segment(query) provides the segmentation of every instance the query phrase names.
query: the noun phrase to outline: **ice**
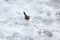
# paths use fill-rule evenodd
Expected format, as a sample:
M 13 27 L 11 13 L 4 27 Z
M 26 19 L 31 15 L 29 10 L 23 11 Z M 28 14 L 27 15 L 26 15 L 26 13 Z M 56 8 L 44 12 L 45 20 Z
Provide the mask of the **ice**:
M 60 0 L 0 0 L 0 40 L 60 40 L 60 8 L 59 3 L 60 5 Z M 30 16 L 30 18 L 27 22 L 24 18 L 24 16 L 23 12 L 27 12 L 25 13 Z

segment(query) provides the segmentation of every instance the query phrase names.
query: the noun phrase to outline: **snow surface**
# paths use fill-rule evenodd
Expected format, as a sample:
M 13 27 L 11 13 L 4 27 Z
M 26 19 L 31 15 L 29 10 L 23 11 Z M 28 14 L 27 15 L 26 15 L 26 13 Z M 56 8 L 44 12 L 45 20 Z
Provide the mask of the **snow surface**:
M 60 40 L 60 0 L 0 0 L 0 40 Z M 30 16 L 30 20 L 28 21 L 27 22 L 24 18 L 24 16 L 23 12 L 27 12 L 25 13 Z

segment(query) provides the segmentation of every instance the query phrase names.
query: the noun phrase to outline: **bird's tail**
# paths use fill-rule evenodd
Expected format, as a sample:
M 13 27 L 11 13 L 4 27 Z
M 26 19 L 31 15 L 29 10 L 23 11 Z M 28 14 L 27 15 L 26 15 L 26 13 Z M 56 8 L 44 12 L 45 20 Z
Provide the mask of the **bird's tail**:
M 23 12 L 25 16 L 27 16 L 25 12 Z

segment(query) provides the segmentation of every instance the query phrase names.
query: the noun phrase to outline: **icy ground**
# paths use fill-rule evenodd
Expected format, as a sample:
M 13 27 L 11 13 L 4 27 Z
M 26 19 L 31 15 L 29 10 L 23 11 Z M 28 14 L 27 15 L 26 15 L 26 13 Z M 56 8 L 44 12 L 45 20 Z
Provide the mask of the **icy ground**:
M 0 0 L 0 40 L 60 40 L 60 0 Z M 27 22 L 24 18 L 24 16 L 23 12 L 27 12 L 25 13 L 30 16 L 30 20 L 28 21 Z

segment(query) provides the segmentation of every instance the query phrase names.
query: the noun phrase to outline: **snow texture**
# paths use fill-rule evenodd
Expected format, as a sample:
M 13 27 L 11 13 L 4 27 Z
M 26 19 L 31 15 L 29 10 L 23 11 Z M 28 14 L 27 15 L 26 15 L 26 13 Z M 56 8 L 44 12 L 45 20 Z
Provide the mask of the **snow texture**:
M 60 0 L 0 0 L 0 40 L 60 40 Z M 30 18 L 27 22 L 24 18 L 24 16 L 23 12 L 27 12 L 25 13 L 30 16 Z

